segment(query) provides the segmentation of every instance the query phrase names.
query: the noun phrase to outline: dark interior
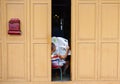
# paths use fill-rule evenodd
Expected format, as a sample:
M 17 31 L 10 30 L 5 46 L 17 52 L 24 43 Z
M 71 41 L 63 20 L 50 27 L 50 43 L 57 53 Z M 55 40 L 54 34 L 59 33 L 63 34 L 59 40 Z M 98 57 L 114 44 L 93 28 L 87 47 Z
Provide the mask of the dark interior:
M 57 36 L 61 36 L 69 40 L 70 43 L 70 39 L 71 35 L 70 36 L 71 32 L 71 1 L 69 0 L 52 0 L 52 31 L 54 27 L 57 26 L 60 28 L 60 24 L 61 26 L 60 22 L 61 18 L 63 22 L 62 26 L 63 24 L 63 28 L 62 33 L 64 35 L 59 35 Z M 56 18 L 58 19 L 58 21 L 57 19 L 58 23 L 56 22 Z M 57 14 L 58 18 L 56 17 L 55 17 Z M 53 34 L 52 35 L 53 37 Z
M 66 38 L 68 40 L 69 44 L 70 48 L 71 47 L 70 43 L 71 45 L 71 0 L 52 0 L 52 36 L 61 37 Z M 64 75 L 62 81 L 69 81 L 71 77 L 70 76 L 70 65 L 66 72 L 66 75 Z M 58 78 L 60 77 L 56 78 L 55 74 L 56 76 L 56 70 L 53 71 L 52 69 L 52 81 L 57 81 L 61 80 Z M 69 63 L 70 61 L 71 55 L 70 57 L 69 55 Z M 57 74 L 61 73 L 59 72 L 59 70 Z

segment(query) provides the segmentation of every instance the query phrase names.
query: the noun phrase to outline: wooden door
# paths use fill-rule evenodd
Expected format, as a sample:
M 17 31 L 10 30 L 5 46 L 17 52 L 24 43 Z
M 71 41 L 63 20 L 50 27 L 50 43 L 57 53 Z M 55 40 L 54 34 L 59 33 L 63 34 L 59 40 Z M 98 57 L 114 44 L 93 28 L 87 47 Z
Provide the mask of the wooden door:
M 2 39 L 2 43 L 1 47 L 2 47 L 0 50 L 2 49 L 2 68 L 3 68 L 2 72 L 3 76 L 2 75 L 3 79 L 2 81 L 6 81 L 4 82 L 11 81 L 25 81 L 23 82 L 30 80 L 29 75 L 30 77 L 29 70 L 29 55 L 28 57 L 29 48 L 27 47 L 29 43 L 27 35 L 28 35 L 27 30 L 28 30 L 27 26 L 28 27 L 26 23 L 27 19 L 26 14 L 27 7 L 26 9 L 26 1 L 22 0 L 17 1 L 15 0 L 0 0 L 2 1 L 1 3 L 2 13 L 1 11 L 2 15 L 2 35 L 1 33 Z M 8 34 L 8 23 L 11 18 L 19 18 L 20 20 L 20 30 L 22 31 L 21 35 L 12 35 Z
M 0 19 L 3 19 L 1 20 L 0 21 L 0 31 L 0 80 L 3 81 L 5 82 L 3 83 L 10 83 L 7 81 L 10 81 L 18 83 L 22 82 L 23 83 L 27 82 L 30 83 L 34 81 L 38 82 L 42 81 L 46 81 L 47 82 L 51 80 L 51 62 L 50 57 L 51 57 L 50 53 L 51 49 L 51 6 L 51 0 L 0 0 Z M 18 18 L 20 19 L 20 23 L 21 35 L 12 35 L 8 34 L 8 23 L 11 18 Z
M 50 62 L 51 54 L 51 46 L 50 48 L 51 42 L 51 0 L 32 0 L 31 3 L 31 66 L 32 64 L 31 69 L 31 73 L 32 79 L 30 80 L 35 81 L 51 81 L 51 60 Z
M 76 5 L 74 10 L 75 12 L 75 29 L 74 31 L 76 32 L 75 37 L 76 53 L 75 58 L 76 56 L 76 63 L 75 61 L 76 67 L 76 80 L 79 80 L 78 84 L 81 80 L 85 83 L 94 84 L 105 84 L 110 83 L 112 84 L 119 83 L 120 77 L 120 57 L 119 53 L 120 48 L 119 43 L 120 45 L 120 28 L 119 24 L 120 20 L 120 9 L 119 0 L 76 0 L 75 5 Z M 93 81 L 88 81 L 91 80 Z
M 77 74 L 76 79 L 79 80 L 95 80 L 96 78 L 97 72 L 96 74 L 97 70 L 96 65 L 98 63 L 96 63 L 98 51 L 97 48 L 98 50 L 98 41 L 99 37 L 97 36 L 98 32 L 98 20 L 97 13 L 98 15 L 97 11 L 98 11 L 97 5 L 97 1 L 88 1 L 82 0 L 84 1 L 78 0 L 76 0 L 76 68 L 77 72 L 76 72 Z

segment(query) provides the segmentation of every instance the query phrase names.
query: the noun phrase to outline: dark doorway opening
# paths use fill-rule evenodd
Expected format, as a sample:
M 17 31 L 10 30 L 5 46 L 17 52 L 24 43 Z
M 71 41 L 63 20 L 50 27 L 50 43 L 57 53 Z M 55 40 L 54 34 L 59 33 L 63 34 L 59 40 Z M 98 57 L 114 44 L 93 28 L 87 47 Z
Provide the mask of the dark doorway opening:
M 71 44 L 70 46 L 71 42 L 71 0 L 52 0 L 52 37 L 54 36 L 58 37 L 62 37 L 68 40 L 69 46 L 71 50 Z M 70 62 L 71 56 L 70 54 L 67 58 L 67 59 L 69 62 L 69 67 L 67 69 L 65 74 L 63 75 L 62 76 L 62 80 L 65 81 L 69 81 L 71 77 Z M 56 70 L 58 69 L 54 70 L 52 68 L 52 81 L 59 81 L 60 79 L 60 70 Z M 63 69 L 65 67 L 62 67 L 62 71 Z

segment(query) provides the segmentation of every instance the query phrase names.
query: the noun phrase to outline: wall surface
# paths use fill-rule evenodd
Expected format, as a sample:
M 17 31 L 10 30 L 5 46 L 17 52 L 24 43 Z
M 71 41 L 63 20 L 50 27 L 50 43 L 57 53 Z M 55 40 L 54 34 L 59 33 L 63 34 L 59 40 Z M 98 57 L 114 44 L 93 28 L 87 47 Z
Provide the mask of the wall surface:
M 72 81 L 62 82 L 51 82 L 51 50 L 51 12 L 51 0 L 0 0 L 0 84 L 39 84 L 77 84 L 120 84 L 120 53 L 119 55 L 120 49 L 120 0 L 71 0 L 72 4 L 71 5 L 71 11 L 72 9 L 71 16 L 71 36 L 72 40 L 71 41 L 72 50 L 71 69 L 72 75 L 71 77 Z M 22 35 L 10 35 L 6 32 L 8 32 L 8 23 L 11 18 L 19 18 L 21 22 L 21 27 Z

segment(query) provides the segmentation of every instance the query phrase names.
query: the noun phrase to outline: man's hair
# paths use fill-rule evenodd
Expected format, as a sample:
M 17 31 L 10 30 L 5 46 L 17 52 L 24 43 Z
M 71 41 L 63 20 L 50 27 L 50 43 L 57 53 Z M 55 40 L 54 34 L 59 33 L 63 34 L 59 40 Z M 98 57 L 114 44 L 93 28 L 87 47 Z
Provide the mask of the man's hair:
M 54 42 L 53 44 L 52 42 L 51 49 L 52 50 L 53 50 L 55 46 Z

